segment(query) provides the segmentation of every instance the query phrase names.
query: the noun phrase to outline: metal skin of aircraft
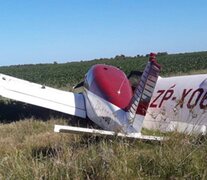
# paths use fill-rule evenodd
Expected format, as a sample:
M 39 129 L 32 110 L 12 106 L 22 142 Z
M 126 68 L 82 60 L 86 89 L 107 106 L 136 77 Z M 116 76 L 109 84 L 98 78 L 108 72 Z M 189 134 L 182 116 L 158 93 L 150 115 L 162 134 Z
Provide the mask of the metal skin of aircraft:
M 163 131 L 177 131 L 189 133 L 193 132 L 206 134 L 207 116 L 206 110 L 207 108 L 207 75 L 197 75 L 163 78 L 159 76 L 161 68 L 157 62 L 155 54 L 151 53 L 147 64 L 140 78 L 138 85 L 133 89 L 127 77 L 124 72 L 117 68 L 112 66 L 100 64 L 92 66 L 87 73 L 83 84 L 84 88 L 84 92 L 79 94 L 55 89 L 5 75 L 0 74 L 0 95 L 4 97 L 58 111 L 83 118 L 88 118 L 104 130 L 91 129 L 78 127 L 55 125 L 54 132 L 60 132 L 89 133 L 95 134 L 112 135 L 134 138 L 152 140 L 163 140 L 163 137 L 149 136 L 145 136 L 141 134 L 142 127 L 149 129 L 153 129 Z

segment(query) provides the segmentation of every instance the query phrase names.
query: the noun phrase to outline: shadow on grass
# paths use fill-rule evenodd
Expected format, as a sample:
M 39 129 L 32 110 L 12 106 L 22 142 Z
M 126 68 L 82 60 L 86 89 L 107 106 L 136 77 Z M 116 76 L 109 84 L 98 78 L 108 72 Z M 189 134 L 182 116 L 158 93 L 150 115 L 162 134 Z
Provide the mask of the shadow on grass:
M 3 123 L 8 123 L 21 120 L 23 119 L 30 118 L 40 119 L 44 121 L 48 120 L 49 118 L 53 116 L 56 117 L 65 116 L 66 119 L 66 115 L 53 111 L 43 108 L 27 104 L 19 102 L 13 101 L 9 101 L 3 102 L 5 101 L 0 101 L 0 122 Z
M 76 117 L 63 113 L 44 108 L 28 104 L 10 100 L 6 101 L 0 100 L 0 123 L 8 123 L 15 122 L 20 120 L 34 118 L 35 120 L 46 121 L 52 119 L 50 118 L 57 119 L 63 119 L 68 120 L 68 125 L 75 126 L 87 127 L 94 126 L 94 123 L 88 119 L 84 119 Z
M 33 148 L 32 153 L 32 157 L 36 158 L 37 159 L 51 158 L 55 158 L 61 150 L 60 146 L 59 148 L 47 147 L 47 146 L 45 147 Z

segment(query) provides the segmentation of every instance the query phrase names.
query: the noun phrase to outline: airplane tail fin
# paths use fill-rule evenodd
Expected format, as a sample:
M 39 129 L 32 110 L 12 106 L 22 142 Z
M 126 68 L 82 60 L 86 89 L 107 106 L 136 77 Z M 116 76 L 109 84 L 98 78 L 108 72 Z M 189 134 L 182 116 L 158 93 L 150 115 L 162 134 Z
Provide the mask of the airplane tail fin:
M 156 54 L 152 53 L 151 52 L 148 63 L 142 75 L 139 83 L 134 92 L 134 94 L 129 104 L 128 109 L 128 120 L 129 124 L 136 128 L 137 131 L 140 132 L 142 127 L 143 121 L 147 111 L 153 92 L 159 75 L 161 68 L 159 64 L 157 63 L 156 58 Z M 137 115 L 138 117 L 138 118 L 136 117 Z

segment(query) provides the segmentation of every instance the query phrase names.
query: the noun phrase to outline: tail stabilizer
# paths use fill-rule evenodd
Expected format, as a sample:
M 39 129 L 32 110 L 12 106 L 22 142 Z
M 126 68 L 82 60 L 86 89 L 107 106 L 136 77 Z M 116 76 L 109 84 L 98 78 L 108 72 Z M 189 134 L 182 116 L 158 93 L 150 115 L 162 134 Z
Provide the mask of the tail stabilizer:
M 143 121 L 147 111 L 153 92 L 159 75 L 161 68 L 161 66 L 157 63 L 156 58 L 156 54 L 152 53 L 151 52 L 148 63 L 142 75 L 139 83 L 134 92 L 134 94 L 129 104 L 128 111 L 128 117 L 129 124 L 134 125 L 132 126 L 136 127 L 137 131 L 140 132 L 142 127 Z M 137 114 L 139 118 L 138 119 L 136 118 Z M 135 121 L 139 121 L 140 122 L 135 122 Z

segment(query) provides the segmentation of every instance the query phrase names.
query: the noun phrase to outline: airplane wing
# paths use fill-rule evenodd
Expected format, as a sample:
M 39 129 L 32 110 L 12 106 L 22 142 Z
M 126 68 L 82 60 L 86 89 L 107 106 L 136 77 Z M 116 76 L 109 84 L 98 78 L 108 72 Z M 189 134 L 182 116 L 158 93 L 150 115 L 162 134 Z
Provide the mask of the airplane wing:
M 0 74 L 0 96 L 11 99 L 27 103 L 54 110 L 68 114 L 76 116 L 83 118 L 86 118 L 86 111 L 84 98 L 83 94 L 77 94 L 65 91 L 59 90 L 42 85 L 23 80 L 6 75 L 2 74 Z
M 80 127 L 68 126 L 59 125 L 55 125 L 54 130 L 54 132 L 74 133 L 81 134 L 90 134 L 97 135 L 112 136 L 116 136 L 126 138 L 137 139 L 147 141 L 164 141 L 169 139 L 165 137 L 155 136 L 143 135 L 140 133 L 131 133 L 127 134 L 121 133 L 117 133 L 113 131 L 102 130 L 96 129 L 84 128 Z

